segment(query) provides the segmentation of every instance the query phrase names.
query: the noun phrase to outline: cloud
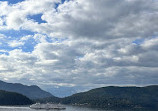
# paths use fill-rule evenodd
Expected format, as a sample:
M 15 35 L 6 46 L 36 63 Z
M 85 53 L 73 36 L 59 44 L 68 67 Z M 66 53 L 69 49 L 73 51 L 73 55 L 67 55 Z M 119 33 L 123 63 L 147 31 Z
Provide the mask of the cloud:
M 6 36 L 4 34 L 0 34 L 0 39 L 4 39 Z
M 60 5 L 55 9 L 56 5 L 55 4 L 61 2 L 58 0 L 54 0 L 52 1 L 48 0 L 42 1 L 34 0 L 36 1 L 29 0 L 10 6 L 5 2 L 1 2 L 2 8 L 1 10 L 8 9 L 8 11 L 2 12 L 1 15 L 6 16 L 6 20 L 7 28 L 12 29 L 18 30 L 20 28 L 29 30 L 46 34 L 52 36 L 52 37 L 57 36 L 59 37 L 63 35 L 70 38 L 86 38 L 98 40 L 114 39 L 130 37 L 133 38 L 139 37 L 143 38 L 150 37 L 157 34 L 157 12 L 158 10 L 157 5 L 157 1 L 149 0 L 147 2 L 144 0 L 136 0 L 132 1 L 126 0 L 101 0 L 99 3 L 94 0 L 89 0 L 85 1 L 81 0 L 77 0 L 66 2 Z M 39 24 L 35 21 L 27 18 L 27 16 L 31 15 L 35 15 L 38 14 L 42 14 L 41 19 L 47 22 Z
M 158 2 L 155 0 L 102 0 L 98 1 L 94 0 L 74 0 L 66 1 L 62 4 L 59 0 L 28 0 L 11 5 L 6 2 L 0 2 L 0 27 L 4 32 L 7 30 L 28 30 L 34 33 L 23 36 L 23 35 L 18 38 L 13 38 L 4 34 L 0 35 L 0 39 L 7 38 L 9 45 L 14 48 L 6 52 L 9 54 L 4 53 L 0 54 L 0 78 L 14 82 L 18 80 L 23 83 L 37 84 L 45 88 L 49 86 L 56 87 L 67 87 L 82 90 L 109 85 L 138 85 L 157 84 L 158 59 L 158 37 L 157 32 L 158 28 L 157 24 Z M 38 14 L 42 15 L 40 19 L 47 22 L 43 23 L 39 23 L 34 20 L 28 18 L 28 16 L 32 16 Z M 26 45 L 27 42 L 32 47 L 32 50 L 28 52 L 19 47 Z M 143 40 L 139 43 L 133 41 L 137 40 Z M 1 51 L 5 51 L 3 47 Z M 33 40 L 33 44 L 31 44 Z
M 59 86 L 64 85 L 71 86 L 88 86 L 90 87 L 94 85 L 97 86 L 108 84 L 121 84 L 119 85 L 126 84 L 149 84 L 156 83 L 155 78 L 156 80 L 157 75 L 156 73 L 158 65 L 156 50 L 154 49 L 149 51 L 144 48 L 144 44 L 148 41 L 152 41 L 153 40 L 147 40 L 142 44 L 135 47 L 135 45 L 129 45 L 129 43 L 124 43 L 123 41 L 119 40 L 113 44 L 114 40 L 109 43 L 100 42 L 100 45 L 96 42 L 75 41 L 65 40 L 64 42 L 58 43 L 40 42 L 42 43 L 37 44 L 33 52 L 31 53 L 27 53 L 17 49 L 9 52 L 9 55 L 1 55 L 1 66 L 7 69 L 5 72 L 1 72 L 1 74 L 6 73 L 7 70 L 7 75 L 5 75 L 5 78 L 10 75 L 13 75 L 13 71 L 16 75 L 12 76 L 15 80 L 18 75 L 18 79 L 26 78 L 27 74 L 30 79 L 29 81 L 34 82 L 41 81 L 37 84 L 44 85 L 49 85 L 51 84 Z M 150 73 L 150 77 L 147 79 L 145 79 L 146 75 Z M 135 52 L 138 46 L 141 51 L 139 52 Z M 120 48 L 122 51 L 124 47 L 126 51 L 120 52 Z M 134 50 L 127 50 L 127 48 L 132 49 Z M 155 37 L 153 41 L 157 40 Z M 155 52 L 155 54 L 151 53 L 149 52 Z
M 57 12 L 54 13 L 53 11 L 49 13 L 45 13 L 43 16 L 48 23 L 51 23 L 54 28 L 54 32 L 56 32 L 51 34 L 63 35 L 63 34 L 76 39 L 77 38 L 85 38 L 98 40 L 99 39 L 103 40 L 110 39 L 114 39 L 130 37 L 140 37 L 145 38 L 154 35 L 157 31 L 157 26 L 154 24 L 157 24 L 157 5 L 156 7 L 157 2 L 156 1 L 148 0 L 150 1 L 146 2 L 143 0 L 138 1 L 138 0 L 131 1 L 123 0 L 102 0 L 98 2 L 94 0 L 89 0 L 85 1 L 81 0 L 76 0 L 78 1 L 74 1 L 66 2 L 58 7 Z
M 24 42 L 16 41 L 15 40 L 10 42 L 7 44 L 11 47 L 16 47 L 24 45 Z
M 0 2 L 1 7 L 0 12 L 1 12 L 1 16 L 5 17 L 6 19 L 5 23 L 6 23 L 7 26 L 4 26 L 5 29 L 10 29 L 19 30 L 20 28 L 27 29 L 32 29 L 33 24 L 36 25 L 38 24 L 32 20 L 30 20 L 26 17 L 30 15 L 34 15 L 38 14 L 43 13 L 48 10 L 53 9 L 55 7 L 55 3 L 57 3 L 60 1 L 58 0 L 51 0 L 53 1 L 47 0 L 42 1 L 44 0 L 42 0 L 38 1 L 40 0 L 25 0 L 27 1 L 23 1 L 13 5 L 8 4 L 8 2 Z M 40 25 L 37 26 L 40 27 Z

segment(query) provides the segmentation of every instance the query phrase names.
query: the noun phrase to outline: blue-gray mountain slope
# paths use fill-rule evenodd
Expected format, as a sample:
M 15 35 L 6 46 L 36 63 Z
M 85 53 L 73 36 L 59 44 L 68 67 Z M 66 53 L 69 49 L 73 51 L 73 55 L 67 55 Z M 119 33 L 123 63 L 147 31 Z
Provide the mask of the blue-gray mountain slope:
M 27 97 L 31 99 L 37 99 L 51 97 L 53 96 L 49 93 L 41 89 L 37 86 L 33 85 L 34 86 L 29 86 L 17 83 L 8 83 L 1 81 L 0 82 L 0 90 L 3 90 L 13 92 L 19 93 L 26 96 Z

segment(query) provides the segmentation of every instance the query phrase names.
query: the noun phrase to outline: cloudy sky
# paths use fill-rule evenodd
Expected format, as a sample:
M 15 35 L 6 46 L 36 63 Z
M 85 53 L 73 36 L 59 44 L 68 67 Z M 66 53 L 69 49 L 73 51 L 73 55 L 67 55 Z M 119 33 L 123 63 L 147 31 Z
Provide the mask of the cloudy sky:
M 11 82 L 17 82 L 29 85 L 35 84 L 55 94 L 55 91 L 59 91 L 68 89 L 70 91 L 84 91 L 93 88 L 111 85 L 137 85 L 141 86 L 153 84 L 158 84 L 158 0 L 61 0 L 0 0 L 0 80 Z

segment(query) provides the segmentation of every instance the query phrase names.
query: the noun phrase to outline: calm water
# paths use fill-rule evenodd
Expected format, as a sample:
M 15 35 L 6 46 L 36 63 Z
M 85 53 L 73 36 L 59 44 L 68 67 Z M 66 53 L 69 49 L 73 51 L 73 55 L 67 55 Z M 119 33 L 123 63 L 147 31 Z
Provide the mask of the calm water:
M 137 110 L 104 110 L 98 109 L 86 108 L 82 107 L 70 106 L 66 106 L 66 110 L 59 110 L 62 111 L 151 111 L 149 110 L 139 110 L 141 109 Z M 58 110 L 39 110 L 31 109 L 28 107 L 14 107 L 0 106 L 0 111 L 60 111 Z

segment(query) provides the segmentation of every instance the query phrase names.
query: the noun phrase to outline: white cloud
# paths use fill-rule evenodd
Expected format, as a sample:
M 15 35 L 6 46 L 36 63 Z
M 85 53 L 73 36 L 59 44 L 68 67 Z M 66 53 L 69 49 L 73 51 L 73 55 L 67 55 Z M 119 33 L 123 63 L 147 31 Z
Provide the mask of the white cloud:
M 3 24 L 3 20 L 4 19 L 0 18 L 0 26 L 4 25 Z
M 8 52 L 10 54 L 0 54 L 0 78 L 3 78 L 14 81 L 18 80 L 24 82 L 29 82 L 33 84 L 38 84 L 42 86 L 53 85 L 56 87 L 60 86 L 77 87 L 81 86 L 85 88 L 99 87 L 110 84 L 113 85 L 123 85 L 132 84 L 136 85 L 157 84 L 158 74 L 157 76 L 158 66 L 158 43 L 157 32 L 158 28 L 157 24 L 158 10 L 158 2 L 153 0 L 102 0 L 98 1 L 94 0 L 71 0 L 59 5 L 57 9 L 54 8 L 56 3 L 60 0 L 26 0 L 26 1 L 13 5 L 9 5 L 5 2 L 0 2 L 0 16 L 6 16 L 2 19 L 6 22 L 6 26 L 1 26 L 0 29 L 6 30 L 11 29 L 17 30 L 26 29 L 36 33 L 37 34 L 20 37 L 22 38 L 18 40 L 13 40 L 10 44 L 11 47 L 15 47 L 23 45 L 28 39 L 33 38 L 37 44 L 32 52 L 24 52 L 18 48 Z M 27 18 L 28 15 L 35 15 L 41 13 L 42 15 L 41 19 L 46 21 L 48 23 L 39 23 Z M 142 39 L 143 42 L 139 44 L 132 42 L 137 39 Z M 0 35 L 1 39 L 6 35 Z M 51 39 L 51 41 L 47 42 L 47 38 Z M 3 13 L 3 9 L 7 9 Z M 62 39 L 58 41 L 54 39 Z
M 149 40 L 145 40 L 143 44 L 141 46 L 146 49 L 149 50 L 158 50 L 158 37 L 156 38 L 154 38 Z
M 7 37 L 3 34 L 0 34 L 0 39 L 3 39 Z
M 128 1 L 126 0 L 100 0 L 102 1 L 88 0 L 85 1 L 81 0 L 76 0 L 74 1 L 66 2 L 58 7 L 58 11 L 56 12 L 52 11 L 48 13 L 44 13 L 43 17 L 48 23 L 52 24 L 52 35 L 55 34 L 61 35 L 66 35 L 69 37 L 78 38 L 101 39 L 101 40 L 122 38 L 129 37 L 140 37 L 144 38 L 149 37 L 157 33 L 157 19 L 156 21 L 157 15 L 157 1 L 154 1 L 150 0 L 147 2 L 143 0 Z
M 24 36 L 19 40 L 22 41 L 26 41 L 34 36 L 30 35 L 26 35 L 28 36 Z
M 0 10 L 0 14 L 1 12 L 0 16 L 2 16 L 6 17 L 6 21 L 7 27 L 5 26 L 4 25 L 5 29 L 12 29 L 19 30 L 21 28 L 26 29 L 24 28 L 29 29 L 33 29 L 36 31 L 37 30 L 31 27 L 35 27 L 33 26 L 38 24 L 37 23 L 31 20 L 29 20 L 28 21 L 27 16 L 32 15 L 41 14 L 39 13 L 44 13 L 44 12 L 49 10 L 53 10 L 55 6 L 55 3 L 60 2 L 60 0 L 39 0 L 41 1 L 37 0 L 28 0 L 24 1 L 14 5 L 10 5 L 6 2 L 0 2 L 1 7 Z M 41 25 L 38 25 L 38 27 L 41 27 Z M 39 32 L 41 31 L 40 29 Z
M 38 84 L 43 85 L 49 85 L 50 83 L 61 86 L 63 84 L 65 87 L 65 83 L 68 86 L 84 86 L 88 85 L 90 87 L 94 85 L 97 86 L 108 84 L 121 84 L 119 85 L 128 84 L 145 84 L 156 83 L 155 78 L 157 78 L 156 73 L 156 68 L 158 67 L 157 54 L 155 49 L 149 51 L 144 49 L 143 45 L 146 44 L 147 40 L 141 45 L 139 45 L 141 51 L 139 53 L 133 51 L 137 50 L 135 46 L 128 43 L 124 43 L 119 40 L 113 44 L 113 40 L 109 43 L 100 42 L 100 44 L 94 42 L 82 41 L 66 40 L 60 43 L 52 43 L 44 42 L 37 45 L 32 53 L 27 53 L 20 50 L 14 50 L 8 53 L 10 55 L 1 55 L 1 67 L 8 69 L 0 73 L 5 77 L 12 75 L 11 78 L 15 80 L 18 75 L 18 79 L 27 78 L 33 83 L 38 81 Z M 120 48 L 126 50 L 126 47 L 134 49 L 132 50 L 128 50 L 127 49 L 128 53 L 120 52 Z M 145 79 L 146 74 L 150 74 L 149 79 Z M 7 72 L 7 75 L 3 74 Z M 15 75 L 13 77 L 13 71 Z M 149 42 L 152 40 L 148 40 Z
M 157 34 L 157 13 L 158 9 L 157 5 L 157 1 L 149 0 L 148 1 L 142 0 L 136 0 L 132 1 L 126 0 L 100 0 L 102 1 L 88 0 L 85 1 L 81 0 L 76 0 L 63 3 L 65 4 L 60 4 L 56 10 L 55 7 L 55 3 L 60 2 L 59 0 L 52 0 L 54 1 L 46 0 L 29 0 L 16 4 L 12 6 L 8 5 L 4 2 L 1 3 L 2 7 L 1 11 L 7 8 L 9 10 L 2 13 L 6 18 L 7 28 L 12 29 L 18 30 L 20 28 L 38 32 L 47 34 L 53 36 L 63 36 L 77 38 L 81 38 L 99 39 L 103 40 L 108 39 L 112 39 L 130 37 L 139 37 L 143 38 L 150 37 Z M 38 24 L 38 23 L 32 20 L 28 20 L 27 17 L 29 15 L 35 15 L 40 13 L 43 14 L 41 18 L 47 22 L 47 23 Z
M 21 42 L 19 41 L 14 40 L 10 42 L 7 44 L 11 47 L 18 47 L 24 45 L 24 42 Z

